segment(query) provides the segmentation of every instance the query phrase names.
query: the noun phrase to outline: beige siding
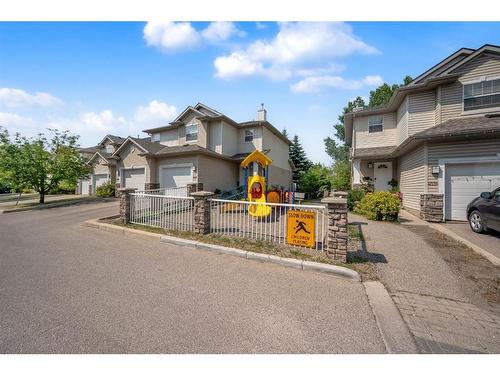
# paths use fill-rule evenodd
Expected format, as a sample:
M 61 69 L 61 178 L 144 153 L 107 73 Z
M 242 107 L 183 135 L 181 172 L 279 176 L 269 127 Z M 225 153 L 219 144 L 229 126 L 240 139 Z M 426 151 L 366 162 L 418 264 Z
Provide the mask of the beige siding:
M 231 156 L 236 154 L 240 152 L 238 149 L 238 129 L 231 125 L 223 121 L 222 124 L 222 152 L 220 153 Z
M 218 153 L 222 153 L 222 124 L 221 120 L 216 122 L 212 122 L 209 124 L 208 139 L 209 146 L 208 148 L 213 151 Z
M 375 133 L 368 133 L 368 122 L 369 116 L 358 117 L 354 119 L 354 129 L 356 141 L 356 148 L 362 148 L 377 147 L 397 145 L 398 139 L 398 130 L 396 124 L 396 112 L 383 114 L 383 131 Z
M 398 139 L 398 144 L 404 141 L 408 136 L 408 97 L 406 97 L 400 105 L 397 112 L 397 119 Z
M 270 150 L 267 155 L 272 159 L 272 165 L 279 168 L 292 171 L 289 162 L 289 145 L 279 138 L 276 135 L 266 128 L 263 128 L 262 149 L 266 150 Z
M 435 125 L 435 115 L 436 101 L 435 90 L 422 92 L 408 95 L 408 135 L 410 136 L 414 134 L 427 129 Z
M 441 111 L 440 115 L 442 123 L 450 119 L 455 118 L 460 116 L 462 112 L 462 86 L 460 82 L 456 82 L 454 83 L 441 86 Z
M 285 169 L 281 168 L 271 165 L 268 170 L 269 174 L 268 188 L 278 187 L 281 188 L 290 189 L 292 182 L 292 171 L 289 169 Z
M 160 143 L 167 146 L 178 146 L 179 144 L 179 130 L 180 129 L 177 128 L 169 130 L 161 132 L 160 133 Z
M 500 76 L 500 58 L 498 55 L 494 55 L 485 53 L 472 60 L 452 72 L 461 74 L 460 81 L 463 82 L 471 80 L 475 80 L 485 76 L 487 77 Z
M 428 190 L 432 193 L 436 193 L 439 191 L 438 184 L 438 176 L 432 174 L 432 166 L 438 166 L 440 159 L 463 157 L 496 156 L 500 151 L 500 139 L 492 139 L 488 140 L 465 141 L 441 143 L 428 143 Z
M 219 189 L 223 191 L 235 189 L 238 178 L 239 167 L 237 163 L 203 155 L 198 156 L 198 182 L 203 182 L 203 189 L 209 191 L 214 191 L 215 189 Z
M 400 190 L 403 195 L 403 206 L 420 211 L 420 194 L 425 193 L 425 175 L 426 171 L 425 160 L 425 149 L 424 145 L 421 145 L 399 159 L 399 169 L 400 173 L 399 180 L 399 186 Z
M 245 130 L 250 128 L 244 129 L 238 129 L 238 147 L 239 153 L 247 153 L 252 152 L 256 149 L 263 150 L 262 143 L 262 138 L 263 126 L 258 126 L 250 129 L 254 130 L 253 142 L 244 142 L 245 136 Z

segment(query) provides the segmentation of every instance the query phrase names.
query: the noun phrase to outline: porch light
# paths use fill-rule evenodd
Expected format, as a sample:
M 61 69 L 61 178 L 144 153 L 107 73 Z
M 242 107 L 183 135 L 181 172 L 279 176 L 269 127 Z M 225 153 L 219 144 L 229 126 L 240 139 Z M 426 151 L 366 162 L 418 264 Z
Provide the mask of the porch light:
M 432 169 L 432 174 L 439 174 L 440 171 L 440 167 L 438 166 L 433 166 Z

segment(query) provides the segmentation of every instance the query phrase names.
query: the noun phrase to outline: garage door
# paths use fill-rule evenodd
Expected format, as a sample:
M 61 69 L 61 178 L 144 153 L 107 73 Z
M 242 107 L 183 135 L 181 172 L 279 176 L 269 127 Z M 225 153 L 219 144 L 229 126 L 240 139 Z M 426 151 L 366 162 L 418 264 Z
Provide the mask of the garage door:
M 136 168 L 134 169 L 129 169 L 123 170 L 123 186 L 129 188 L 135 188 L 139 190 L 144 190 L 145 186 L 145 168 Z
M 491 191 L 500 186 L 500 163 L 473 163 L 469 164 L 446 165 L 445 204 L 445 218 L 448 220 L 467 220 L 466 215 L 466 208 L 469 203 L 482 192 Z
M 174 167 L 162 168 L 161 173 L 162 178 L 161 181 L 161 188 L 183 187 L 192 182 L 192 168 L 188 166 L 186 167 Z
M 90 179 L 83 179 L 85 180 L 81 180 L 80 185 L 81 183 L 81 194 L 84 195 L 89 195 L 89 193 Z
M 96 191 L 95 189 L 109 181 L 109 179 L 108 174 L 98 174 L 94 175 L 94 192 Z

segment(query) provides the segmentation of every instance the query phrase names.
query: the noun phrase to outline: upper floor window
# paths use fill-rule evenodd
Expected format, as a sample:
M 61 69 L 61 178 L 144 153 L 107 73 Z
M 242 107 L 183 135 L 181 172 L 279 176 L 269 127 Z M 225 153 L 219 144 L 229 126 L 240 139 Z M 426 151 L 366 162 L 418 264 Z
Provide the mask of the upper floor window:
M 383 116 L 379 115 L 381 116 L 370 116 L 368 122 L 368 131 L 369 133 L 382 132 L 383 130 Z
M 487 80 L 480 82 L 468 84 L 464 84 L 463 89 L 464 89 L 463 102 L 464 111 L 483 109 L 500 107 L 500 79 L 493 80 Z
M 244 141 L 247 142 L 252 142 L 254 137 L 254 133 L 253 130 L 245 130 L 245 137 Z
M 156 142 L 156 143 L 160 142 L 161 138 L 161 137 L 160 133 L 155 133 L 153 134 L 152 135 L 152 142 Z
M 186 125 L 186 141 L 189 142 L 193 141 L 197 141 L 198 137 L 198 124 L 188 124 L 190 125 Z
M 112 154 L 114 151 L 114 146 L 112 145 L 106 145 L 106 153 L 108 153 Z

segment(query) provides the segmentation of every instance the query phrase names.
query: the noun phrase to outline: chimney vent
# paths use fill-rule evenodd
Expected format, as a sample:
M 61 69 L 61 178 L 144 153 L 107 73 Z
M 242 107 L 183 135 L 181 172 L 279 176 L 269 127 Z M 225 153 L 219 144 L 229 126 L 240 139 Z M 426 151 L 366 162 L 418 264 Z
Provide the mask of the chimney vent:
M 261 110 L 260 108 L 257 112 L 257 120 L 260 121 L 267 121 L 267 112 L 265 108 L 264 107 L 264 103 L 261 103 Z

